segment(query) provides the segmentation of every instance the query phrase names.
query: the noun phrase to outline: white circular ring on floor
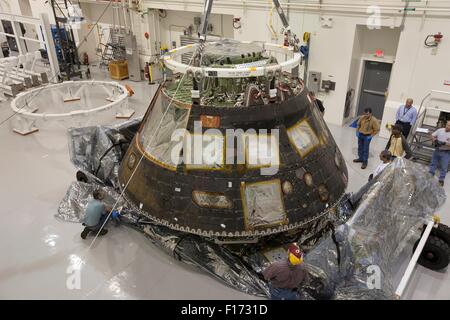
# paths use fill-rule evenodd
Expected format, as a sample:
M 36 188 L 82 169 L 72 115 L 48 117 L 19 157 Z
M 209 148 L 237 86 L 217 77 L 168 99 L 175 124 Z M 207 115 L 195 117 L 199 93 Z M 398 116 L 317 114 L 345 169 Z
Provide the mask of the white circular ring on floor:
M 128 91 L 126 87 L 116 82 L 91 80 L 84 81 L 67 81 L 56 84 L 51 84 L 20 93 L 12 100 L 10 105 L 12 110 L 18 115 L 18 120 L 13 130 L 18 133 L 24 135 L 37 131 L 37 129 L 34 125 L 36 121 L 41 120 L 44 122 L 50 120 L 58 122 L 67 120 L 79 123 L 87 123 L 93 114 L 99 113 L 113 108 L 118 111 L 116 118 L 130 118 L 134 112 L 130 107 L 128 103 Z
M 33 119 L 59 119 L 81 115 L 85 115 L 102 111 L 111 108 L 120 104 L 128 97 L 127 89 L 122 85 L 116 82 L 100 81 L 90 80 L 92 81 L 67 81 L 57 84 L 53 84 L 23 92 L 17 95 L 15 99 L 12 100 L 11 105 L 12 110 L 22 116 Z M 74 110 L 70 112 L 56 113 L 45 113 L 33 112 L 25 106 L 39 95 L 45 95 L 46 91 L 62 90 L 66 88 L 68 89 L 68 94 L 67 99 L 80 100 L 78 94 L 87 89 L 95 91 L 95 87 L 100 87 L 108 93 L 111 100 L 109 103 L 89 109 L 81 110 Z M 70 90 L 71 87 L 79 87 L 77 91 L 73 93 Z M 58 103 L 58 100 L 53 102 Z M 111 91 L 107 92 L 109 88 Z

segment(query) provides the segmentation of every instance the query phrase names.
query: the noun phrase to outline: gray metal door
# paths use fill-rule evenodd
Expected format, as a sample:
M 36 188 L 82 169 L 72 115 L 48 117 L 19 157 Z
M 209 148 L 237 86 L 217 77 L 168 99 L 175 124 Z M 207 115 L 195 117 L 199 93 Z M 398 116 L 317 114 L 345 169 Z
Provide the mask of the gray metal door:
M 358 110 L 358 115 L 362 114 L 365 108 L 371 108 L 374 116 L 378 119 L 382 119 L 386 97 L 385 94 L 388 88 L 392 64 L 372 61 L 366 61 L 364 69 L 363 79 L 360 96 Z

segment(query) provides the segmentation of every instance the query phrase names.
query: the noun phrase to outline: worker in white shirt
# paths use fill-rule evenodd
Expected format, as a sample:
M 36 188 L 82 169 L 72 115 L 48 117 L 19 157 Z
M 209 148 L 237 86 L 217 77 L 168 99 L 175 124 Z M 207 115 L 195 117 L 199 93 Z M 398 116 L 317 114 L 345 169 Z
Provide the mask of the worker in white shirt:
M 396 114 L 396 124 L 401 125 L 402 127 L 402 132 L 405 138 L 408 138 L 408 136 L 412 127 L 415 123 L 417 118 L 417 110 L 413 105 L 413 99 L 409 98 L 408 98 L 405 103 L 404 105 L 399 106 L 399 107 Z
M 392 160 L 392 156 L 391 152 L 387 150 L 383 150 L 380 154 L 379 157 L 381 161 L 381 162 L 377 167 L 373 173 L 369 177 L 369 181 L 381 174 L 384 169 L 390 164 Z
M 449 166 L 450 160 L 450 121 L 447 121 L 445 128 L 438 129 L 431 135 L 433 143 L 435 149 L 432 156 L 432 160 L 429 169 L 430 174 L 434 176 L 437 168 L 440 171 L 439 180 L 440 185 L 443 186 L 447 171 Z

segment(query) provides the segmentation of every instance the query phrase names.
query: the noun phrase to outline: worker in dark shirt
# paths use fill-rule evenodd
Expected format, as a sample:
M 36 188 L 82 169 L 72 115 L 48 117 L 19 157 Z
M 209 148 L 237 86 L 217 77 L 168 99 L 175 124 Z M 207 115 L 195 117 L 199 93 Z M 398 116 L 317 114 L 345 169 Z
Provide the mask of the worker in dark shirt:
M 309 95 L 313 104 L 317 106 L 319 110 L 323 117 L 325 110 L 325 109 L 321 100 L 317 99 L 315 95 L 315 92 L 311 91 L 310 93 L 309 91 Z
M 307 279 L 307 272 L 306 268 L 303 264 L 303 253 L 297 244 L 293 242 L 288 249 L 288 256 L 286 260 L 274 262 L 263 271 L 263 276 L 269 283 L 269 288 L 272 300 L 298 300 L 297 288 Z
M 403 157 L 405 154 L 405 159 L 411 158 L 412 154 L 411 150 L 404 135 L 402 133 L 402 126 L 397 124 L 392 127 L 392 133 L 385 148 L 385 149 L 391 152 L 393 158 L 399 157 Z

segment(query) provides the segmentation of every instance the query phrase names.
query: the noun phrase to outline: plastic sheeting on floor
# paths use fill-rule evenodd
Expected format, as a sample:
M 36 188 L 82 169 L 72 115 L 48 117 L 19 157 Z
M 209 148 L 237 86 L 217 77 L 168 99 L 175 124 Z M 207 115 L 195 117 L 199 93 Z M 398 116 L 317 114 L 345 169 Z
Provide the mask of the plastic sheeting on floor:
M 398 158 L 377 178 L 365 186 L 352 197 L 347 194 L 333 210 L 295 231 L 262 238 L 255 244 L 218 244 L 212 239 L 172 230 L 149 220 L 121 197 L 117 190 L 117 169 L 125 149 L 113 146 L 120 140 L 124 145 L 131 140 L 132 134 L 123 134 L 130 128 L 125 125 L 120 128 L 93 127 L 74 129 L 69 132 L 71 155 L 73 163 L 91 178 L 86 182 L 73 182 L 60 205 L 57 217 L 66 221 L 79 222 L 83 221 L 85 208 L 94 188 L 102 188 L 107 194 L 106 203 L 121 209 L 122 223 L 142 232 L 161 248 L 179 260 L 197 266 L 233 288 L 252 295 L 268 296 L 268 286 L 260 273 L 272 260 L 285 258 L 285 246 L 294 241 L 300 243 L 306 252 L 305 262 L 310 274 L 309 281 L 301 286 L 300 295 L 301 299 L 392 299 L 395 288 L 394 277 L 403 262 L 409 260 L 413 242 L 420 238 L 421 227 L 445 200 L 444 191 L 422 165 Z M 377 279 L 371 276 L 378 272 L 381 276 Z M 137 126 L 136 122 L 129 125 Z
M 445 193 L 435 179 L 431 177 L 424 166 L 402 159 L 396 159 L 378 178 L 371 183 L 362 197 L 351 219 L 336 229 L 335 238 L 339 244 L 339 253 L 335 244 L 330 238 L 326 238 L 307 254 L 305 261 L 309 266 L 313 281 L 302 289 L 307 292 L 312 292 L 315 298 L 354 299 L 380 299 L 393 298 L 396 286 L 395 276 L 403 262 L 410 259 L 412 252 L 412 244 L 419 239 L 422 227 L 445 201 Z M 379 273 L 380 277 L 376 278 Z

